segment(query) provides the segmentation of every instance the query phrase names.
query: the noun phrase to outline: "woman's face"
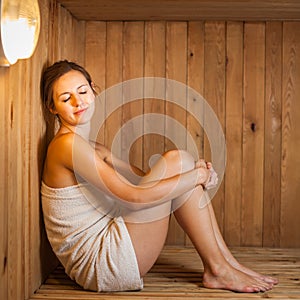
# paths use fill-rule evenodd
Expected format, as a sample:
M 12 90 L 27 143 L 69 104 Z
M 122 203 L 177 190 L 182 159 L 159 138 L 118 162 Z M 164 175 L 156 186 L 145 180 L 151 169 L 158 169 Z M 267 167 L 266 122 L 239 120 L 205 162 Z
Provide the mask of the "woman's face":
M 51 109 L 51 112 L 58 115 L 62 124 L 71 126 L 75 126 L 89 122 L 91 118 L 94 111 L 94 104 L 95 96 L 93 91 L 88 82 L 84 76 L 80 71 L 72 70 L 62 76 L 57 80 L 55 82 L 53 86 L 53 93 L 54 109 Z

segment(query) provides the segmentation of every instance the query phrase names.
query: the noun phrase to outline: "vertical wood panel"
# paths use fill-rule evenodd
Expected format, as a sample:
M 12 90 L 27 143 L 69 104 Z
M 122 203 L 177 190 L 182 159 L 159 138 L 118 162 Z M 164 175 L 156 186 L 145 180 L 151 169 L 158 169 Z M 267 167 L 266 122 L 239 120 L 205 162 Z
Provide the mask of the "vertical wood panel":
M 188 22 L 188 56 L 187 83 L 188 87 L 193 89 L 203 97 L 204 77 L 204 22 Z M 204 157 L 203 149 L 204 137 L 204 132 L 203 128 L 199 122 L 203 121 L 203 104 L 194 93 L 188 93 L 187 98 L 187 131 L 192 137 L 193 141 L 187 140 L 187 151 L 192 154 L 195 159 L 202 158 Z M 187 235 L 185 235 L 185 245 L 193 245 Z M 194 148 L 192 143 L 196 144 L 197 150 L 194 154 Z M 199 119 L 194 117 L 199 115 Z
M 101 22 L 91 23 L 79 22 L 54 1 L 40 0 L 43 24 L 39 44 L 35 54 L 30 60 L 21 61 L 8 69 L 0 68 L 0 98 L 5 100 L 0 109 L 0 142 L 4 150 L 0 152 L 0 235 L 0 299 L 27 299 L 41 282 L 56 261 L 46 240 L 41 217 L 39 194 L 40 177 L 46 144 L 45 127 L 39 102 L 39 87 L 40 73 L 43 65 L 61 59 L 74 60 L 86 66 L 101 89 L 130 78 L 145 76 L 161 76 L 187 83 L 205 96 L 216 112 L 225 129 L 228 151 L 228 162 L 225 181 L 225 204 L 223 186 L 219 197 L 213 200 L 218 220 L 229 244 L 236 245 L 300 247 L 299 226 L 299 156 L 300 142 L 299 130 L 300 60 L 300 22 L 275 22 L 263 23 L 245 23 L 244 33 L 242 22 L 228 22 L 225 36 L 225 22 L 145 22 L 126 22 Z M 142 101 L 128 105 L 115 116 L 116 128 L 107 125 L 103 142 L 108 145 L 112 143 L 113 133 L 121 126 L 121 113 L 125 122 L 135 116 L 150 112 L 166 113 L 163 102 L 154 100 L 144 105 Z M 155 135 L 154 139 L 141 139 L 135 143 L 132 153 L 138 166 L 145 167 L 152 153 L 162 151 L 162 142 Z M 183 115 L 175 107 L 168 105 L 166 114 L 180 121 L 194 137 L 200 150 L 202 146 L 201 130 L 190 116 Z M 174 244 L 190 244 L 185 235 L 172 220 L 168 242 Z M 187 100 L 186 95 L 179 95 L 178 101 L 183 101 L 188 110 L 198 109 L 197 103 Z M 190 149 L 185 136 L 184 143 L 178 147 Z M 175 146 L 170 142 L 166 141 L 166 150 Z M 121 96 L 117 95 L 114 101 L 121 105 Z M 243 83 L 244 103 L 240 98 Z M 228 61 L 225 70 L 225 48 Z M 129 145 L 124 141 L 124 151 Z M 210 151 L 205 145 L 205 155 Z M 242 190 L 242 200 L 238 199 Z M 244 51 L 241 45 L 244 39 Z M 244 135 L 241 141 L 241 129 Z M 169 96 L 174 97 L 169 89 Z
M 23 70 L 24 64 L 22 61 L 17 64 L 10 67 L 9 78 L 9 82 L 11 83 L 8 88 L 8 104 L 10 107 L 10 129 L 9 127 L 10 141 L 8 144 L 8 160 L 9 164 L 8 173 L 8 212 L 8 283 L 8 299 L 24 299 L 24 281 L 21 279 L 24 272 L 23 265 L 23 254 L 24 238 L 22 234 L 24 226 L 23 219 L 23 199 L 22 190 L 23 186 L 22 181 L 22 176 L 24 171 L 22 167 L 23 159 L 22 147 L 22 134 L 25 132 L 20 130 L 22 127 L 22 122 L 21 108 L 24 106 L 21 100 L 23 95 L 21 93 L 24 89 L 24 81 L 15 81 L 19 74 L 26 74 L 24 68 Z
M 204 78 L 204 22 L 189 22 L 188 27 L 188 65 L 187 82 L 188 86 L 203 96 Z M 187 149 L 197 160 L 197 156 L 203 157 L 203 146 L 204 132 L 202 127 L 200 123 L 193 116 L 200 116 L 203 118 L 203 106 L 201 105 L 201 101 L 192 95 L 188 95 L 187 102 L 187 109 L 188 113 L 187 118 L 187 130 L 191 135 L 195 144 L 196 144 L 198 151 L 197 153 L 192 153 L 193 148 L 189 141 L 187 141 Z M 201 120 L 203 123 L 203 119 Z
M 187 76 L 187 22 L 167 22 L 166 43 L 166 77 L 169 79 L 178 81 L 178 82 L 186 84 Z M 168 83 L 166 93 L 168 102 L 166 104 L 166 115 L 182 124 L 182 126 L 186 127 L 186 113 L 174 104 L 174 102 L 184 108 L 186 107 L 186 93 L 184 90 L 180 95 L 177 90 L 170 89 Z M 178 129 L 175 127 L 173 122 L 170 122 L 167 118 L 166 123 L 166 134 L 169 138 L 165 142 L 165 150 L 174 149 L 174 144 L 171 140 L 175 141 L 178 136 Z M 175 146 L 180 149 L 186 149 L 186 134 L 179 138 Z
M 186 84 L 187 74 L 187 22 L 167 22 L 166 41 L 166 77 L 169 79 L 175 80 L 180 82 Z M 181 126 L 186 127 L 186 112 L 182 109 L 174 105 L 174 102 L 179 105 L 185 108 L 186 106 L 187 96 L 185 91 L 181 94 L 170 88 L 167 83 L 166 90 L 166 97 L 168 101 L 166 104 L 166 114 L 170 119 L 166 120 L 165 133 L 168 138 L 165 139 L 165 151 L 174 149 L 174 146 L 180 149 L 186 149 L 186 132 L 178 136 L 181 129 L 182 131 L 182 127 L 179 129 L 174 126 L 173 120 L 177 121 Z M 170 222 L 170 228 L 167 240 L 167 244 L 184 244 L 185 240 L 185 235 L 182 229 L 180 228 L 173 215 L 172 214 Z
M 263 245 L 270 247 L 278 245 L 280 238 L 280 215 L 281 193 L 281 121 L 282 67 L 282 22 L 268 22 L 266 25 L 266 78 L 265 113 L 265 143 L 264 166 L 264 190 L 263 241 Z
M 34 96 L 34 92 L 31 88 L 32 83 L 26 83 L 22 86 L 23 102 L 22 110 L 28 112 L 23 115 L 20 121 L 21 122 L 22 132 L 21 140 L 23 160 L 22 165 L 23 170 L 22 179 L 22 196 L 26 195 L 30 196 L 22 198 L 23 205 L 22 209 L 23 213 L 23 229 L 24 237 L 23 252 L 24 258 L 28 257 L 28 259 L 24 259 L 24 266 L 23 275 L 25 272 L 24 291 L 24 296 L 28 293 L 27 289 L 29 289 L 30 279 L 27 283 L 27 272 L 32 259 L 31 254 L 31 240 L 30 235 L 28 235 L 30 228 L 30 219 L 29 214 L 33 213 L 36 218 L 39 219 L 39 211 L 35 211 L 35 200 L 39 200 L 39 193 L 36 195 L 38 199 L 31 199 L 30 195 L 34 196 L 34 191 L 31 185 L 32 176 L 40 179 L 39 174 L 39 170 L 36 168 L 37 164 L 30 169 L 30 163 L 32 159 L 30 150 L 33 148 L 35 150 L 39 148 L 30 146 L 36 146 L 36 140 L 31 140 L 32 133 L 31 132 L 32 118 L 39 116 L 34 114 L 39 103 L 34 102 L 39 99 L 36 94 L 35 99 L 31 102 L 26 100 Z M 23 61 L 22 63 L 24 66 L 23 74 L 30 76 L 32 69 L 31 65 L 29 61 Z M 36 235 L 35 229 L 31 229 L 33 235 Z
M 300 103 L 299 99 L 300 91 L 300 22 L 286 22 L 284 25 L 283 38 L 284 36 L 283 61 L 283 90 L 282 129 L 282 176 L 281 181 L 282 185 L 281 220 L 281 236 L 280 245 L 284 247 L 292 246 L 296 247 L 300 247 L 300 220 L 299 216 L 300 206 L 299 198 L 300 190 L 300 157 L 299 153 L 300 147 Z
M 102 92 L 105 88 L 106 84 L 105 83 L 106 71 L 105 67 L 106 63 L 106 22 L 87 22 L 86 26 L 86 30 L 85 37 L 86 35 L 85 52 L 86 53 L 85 60 L 85 66 L 88 70 L 94 82 Z
M 18 299 L 27 299 L 38 287 L 51 269 L 57 262 L 45 237 L 45 233 L 41 219 L 40 194 L 40 181 L 46 143 L 45 134 L 45 125 L 40 100 L 40 77 L 42 69 L 45 65 L 61 58 L 74 59 L 78 54 L 79 60 L 84 52 L 84 44 L 81 37 L 82 30 L 84 23 L 73 20 L 72 16 L 65 11 L 58 13 L 62 8 L 56 5 L 55 1 L 39 0 L 42 20 L 42 26 L 38 46 L 32 58 L 27 60 L 20 61 L 6 69 L 1 67 L 0 74 L 1 99 L 5 100 L 1 108 L 1 150 L 0 160 L 1 168 L 0 176 L 1 182 L 0 196 L 1 200 L 1 232 L 0 255 L 1 266 L 0 285 L 0 298 L 9 300 Z M 58 34 L 57 29 L 66 27 L 67 38 Z M 61 52 L 58 45 L 69 44 L 65 47 L 61 46 Z M 77 41 L 81 41 L 78 46 Z
M 264 151 L 264 91 L 265 69 L 265 25 L 262 23 L 245 23 L 244 40 L 244 97 L 245 105 L 244 109 L 243 148 L 243 177 L 242 186 L 243 190 L 242 225 L 242 245 L 249 245 L 262 246 L 263 208 L 263 181 Z
M 166 23 L 162 21 L 160 22 L 145 22 L 145 64 L 144 77 L 158 77 L 165 78 L 166 50 L 165 52 L 166 42 L 165 38 L 166 34 Z M 145 99 L 144 106 L 145 121 L 144 122 L 144 132 L 160 132 L 164 133 L 164 122 L 152 122 L 147 120 L 147 114 L 151 113 L 155 113 L 161 116 L 165 114 L 165 101 L 158 99 Z M 149 161 L 152 155 L 164 153 L 164 136 L 156 134 L 144 135 L 144 143 L 143 147 L 144 153 L 143 170 L 148 171 L 149 169 Z M 154 85 L 150 87 L 145 85 L 145 89 L 152 90 L 154 94 L 158 88 L 165 88 L 163 87 Z
M 1 146 L 0 157 L 0 166 L 1 164 L 0 173 L 0 196 L 2 200 L 0 202 L 0 237 L 1 235 L 0 244 L 0 299 L 8 299 L 8 288 L 7 290 L 8 282 L 8 215 L 8 200 L 8 180 L 7 176 L 8 172 L 8 152 L 7 150 L 9 145 L 8 110 L 8 106 L 9 106 L 7 102 L 3 102 L 3 103 L 0 107 L 0 118 L 1 122 L 0 131 L 0 142 Z M 8 74 L 9 70 L 4 68 L 0 68 L 0 99 L 7 99 L 7 94 L 6 90 Z
M 106 88 L 109 88 L 113 86 L 122 82 L 123 58 L 123 22 L 107 22 L 107 39 L 106 62 L 105 74 L 106 76 Z M 117 142 L 114 139 L 117 133 L 121 126 L 122 122 L 122 88 L 114 89 L 114 92 L 106 96 L 106 111 L 109 112 L 113 111 L 112 115 L 108 115 L 106 112 L 106 120 L 105 141 L 105 145 L 110 148 L 114 141 L 114 149 L 112 149 L 113 153 L 118 157 L 121 157 L 121 141 Z M 114 112 L 115 107 L 119 108 Z
M 123 67 L 123 80 L 125 81 L 131 79 L 142 77 L 144 73 L 144 22 L 125 22 L 124 27 L 123 50 L 124 48 Z M 128 124 L 126 133 L 122 132 L 122 158 L 128 161 L 128 151 L 130 151 L 130 155 L 129 160 L 135 165 L 141 169 L 143 166 L 143 140 L 142 136 L 143 130 L 143 123 L 142 119 L 143 111 L 143 98 L 134 102 L 127 103 L 123 108 L 122 122 L 125 124 L 133 117 L 140 117 L 140 118 L 134 127 L 132 122 Z M 130 100 L 136 91 L 143 96 L 143 86 L 139 85 L 131 89 L 124 90 L 125 97 Z M 137 138 L 132 146 L 131 144 L 132 137 Z M 140 139 L 136 137 L 141 136 Z
M 228 243 L 234 245 L 268 245 L 279 246 L 279 232 L 291 227 L 286 222 L 279 224 L 280 219 L 287 219 L 292 215 L 284 208 L 280 208 L 278 189 L 277 182 L 281 175 L 275 170 L 277 157 L 275 149 L 280 149 L 281 134 L 273 128 L 280 126 L 280 75 L 286 63 L 280 61 L 280 48 L 289 49 L 286 45 L 289 39 L 281 40 L 279 28 L 283 23 L 269 22 L 265 33 L 265 23 L 245 23 L 245 30 L 242 22 L 202 22 L 167 22 L 145 22 L 145 36 L 136 38 L 138 34 L 126 28 L 135 25 L 129 21 L 125 27 L 127 37 L 123 44 L 126 53 L 122 53 L 120 42 L 120 32 L 113 32 L 109 48 L 115 47 L 119 49 L 115 61 L 113 53 L 106 68 L 107 79 L 111 76 L 109 70 L 112 69 L 112 77 L 117 78 L 114 82 L 121 81 L 122 77 L 117 75 L 122 71 L 126 78 L 133 78 L 135 74 L 142 74 L 142 64 L 145 68 L 144 76 L 164 74 L 164 65 L 166 70 L 165 76 L 188 84 L 203 93 L 217 114 L 225 130 L 228 150 L 228 161 L 225 180 L 218 195 L 213 201 L 218 221 Z M 201 131 L 195 127 L 196 123 L 191 116 L 182 115 L 182 111 L 169 104 L 165 113 L 172 118 L 179 120 L 194 137 L 201 149 Z M 144 137 L 141 157 L 145 169 L 152 153 L 161 146 L 157 136 Z M 190 243 L 182 232 L 172 220 L 168 243 Z M 144 113 L 163 110 L 162 102 L 152 101 L 144 103 Z M 141 106 L 136 110 L 132 107 L 128 107 L 121 113 L 129 118 L 141 113 Z M 200 109 L 190 98 L 186 103 L 188 110 Z M 204 157 L 209 160 L 209 146 L 206 142 Z M 173 148 L 174 144 L 166 139 L 166 150 Z M 292 151 L 286 141 L 283 159 L 287 151 Z M 113 136 L 116 129 L 106 132 L 106 137 Z M 120 66 L 119 61 L 123 54 L 124 71 Z M 163 28 L 166 23 L 166 40 L 164 40 Z M 189 143 L 178 147 L 186 147 L 190 150 Z M 284 187 L 286 183 L 286 174 L 282 182 Z M 135 40 L 139 40 L 137 47 L 133 45 Z M 142 54 L 143 42 L 145 54 L 144 59 Z M 292 71 L 286 67 L 286 74 Z M 227 53 L 227 66 L 224 58 Z M 186 97 L 178 96 L 180 101 Z M 113 34 L 119 37 L 113 40 Z M 294 191 L 297 187 L 288 187 Z M 144 122 L 146 132 L 148 125 Z M 288 80 L 286 85 L 291 88 Z M 169 97 L 172 91 L 167 91 Z M 143 35 L 143 28 L 139 35 Z M 292 77 L 298 78 L 297 74 Z
M 23 126 L 26 130 L 24 138 L 24 142 L 26 153 L 24 160 L 23 182 L 24 188 L 24 221 L 25 225 L 23 230 L 25 239 L 24 248 L 24 257 L 25 295 L 26 300 L 40 284 L 47 274 L 57 263 L 49 244 L 46 238 L 46 234 L 43 226 L 40 203 L 40 185 L 42 168 L 45 152 L 46 144 L 44 116 L 42 110 L 40 98 L 40 75 L 46 61 L 54 51 L 49 50 L 50 41 L 49 40 L 49 31 L 51 24 L 48 23 L 50 18 L 51 10 L 49 1 L 40 1 L 40 10 L 44 26 L 41 27 L 38 45 L 32 58 L 26 62 L 28 69 L 26 77 L 33 80 L 26 81 L 26 94 L 24 93 L 23 100 L 27 111 Z M 44 258 L 41 258 L 41 253 L 43 253 Z
M 242 169 L 242 148 L 243 108 L 243 23 L 237 22 L 229 22 L 227 25 L 226 50 L 227 61 L 226 70 L 226 133 L 227 155 L 227 161 L 225 177 L 225 204 L 224 227 L 224 236 L 227 243 L 231 245 L 240 245 L 241 237 L 241 199 L 242 193 L 241 189 Z
M 86 25 L 86 32 L 85 34 L 86 38 L 85 61 L 85 65 L 93 80 L 95 84 L 98 88 L 101 91 L 105 90 L 105 81 L 106 49 L 106 22 L 88 22 Z M 102 127 L 100 128 L 92 128 L 93 132 L 92 135 L 97 137 L 97 142 L 104 144 L 104 138 L 105 122 Z M 99 108 L 96 113 L 97 117 L 104 121 L 105 117 L 105 102 Z M 95 105 L 99 105 L 99 101 L 98 103 Z M 94 122 L 97 124 L 99 122 Z
M 205 22 L 205 65 L 204 96 L 216 114 L 221 125 L 224 131 L 225 119 L 225 22 Z M 224 181 L 213 199 L 212 202 L 221 232 L 224 232 Z M 204 156 L 207 161 L 211 161 L 210 146 L 206 138 L 204 141 Z

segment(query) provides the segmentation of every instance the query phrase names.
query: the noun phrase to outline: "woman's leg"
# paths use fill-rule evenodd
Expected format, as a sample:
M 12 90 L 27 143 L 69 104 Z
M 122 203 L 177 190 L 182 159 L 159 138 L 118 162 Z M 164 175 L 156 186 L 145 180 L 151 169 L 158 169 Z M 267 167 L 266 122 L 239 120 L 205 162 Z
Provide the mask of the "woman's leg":
M 237 261 L 228 248 L 225 242 L 219 229 L 218 223 L 217 223 L 214 211 L 211 203 L 209 201 L 208 205 L 208 209 L 210 214 L 213 229 L 217 242 L 222 253 L 225 258 L 234 268 L 247 274 L 261 279 L 267 282 L 268 283 L 275 284 L 279 283 L 277 279 L 272 277 L 263 275 L 256 272 L 242 265 Z
M 267 283 L 260 279 L 249 275 L 234 268 L 225 258 L 220 248 L 216 239 L 208 206 L 199 209 L 199 200 L 203 193 L 202 187 L 198 187 L 186 202 L 175 211 L 174 214 L 178 222 L 190 238 L 199 254 L 202 259 L 204 267 L 203 284 L 205 287 L 212 288 L 226 289 L 241 292 L 252 292 L 265 291 L 272 288 L 272 284 Z
M 130 222 L 125 219 L 126 225 L 132 241 L 135 251 L 139 267 L 140 273 L 142 277 L 149 271 L 157 259 L 165 243 L 168 230 L 172 203 L 170 202 L 162 206 L 163 212 L 160 208 L 159 215 L 151 217 L 153 221 L 149 222 L 147 220 L 149 216 L 144 217 L 146 218 L 144 223 L 141 218 L 139 222 Z M 181 160 L 178 151 L 169 151 L 162 155 L 147 174 L 142 178 L 141 183 L 144 183 L 153 181 L 168 177 L 182 172 L 182 167 L 186 164 L 179 161 Z M 142 218 L 145 213 L 141 210 Z M 153 209 L 153 214 L 155 214 L 155 210 Z
M 261 280 L 256 279 L 233 268 L 225 259 L 218 245 L 213 229 L 208 207 L 199 208 L 199 201 L 204 191 L 199 187 L 190 194 L 188 200 L 176 210 L 175 215 L 179 223 L 190 237 L 203 261 L 205 269 L 203 282 L 206 287 L 215 288 L 220 288 L 243 292 L 251 292 L 264 291 L 270 289 L 272 285 L 266 283 Z M 128 223 L 127 225 L 136 253 L 141 275 L 145 275 L 154 263 L 158 256 L 164 244 L 168 227 L 168 216 L 158 221 L 154 221 L 150 223 L 143 223 L 139 224 L 133 223 Z M 171 151 L 164 155 L 162 159 L 152 168 L 150 173 L 145 176 L 145 180 L 152 180 L 170 176 L 180 172 L 185 171 L 194 167 L 193 159 L 186 152 Z M 175 203 L 182 200 L 177 199 L 172 202 Z

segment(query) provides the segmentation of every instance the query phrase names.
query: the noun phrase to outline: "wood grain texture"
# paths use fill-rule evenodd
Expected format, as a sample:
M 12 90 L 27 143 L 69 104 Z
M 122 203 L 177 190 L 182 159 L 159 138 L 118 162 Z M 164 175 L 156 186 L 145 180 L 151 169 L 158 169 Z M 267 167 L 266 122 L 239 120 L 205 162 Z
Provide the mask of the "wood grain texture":
M 171 20 L 176 21 L 180 20 L 184 21 L 191 20 L 233 20 L 237 21 L 246 20 L 250 21 L 259 20 L 299 20 L 300 14 L 300 3 L 296 0 L 246 0 L 242 1 L 218 0 L 211 1 L 203 0 L 184 1 L 180 0 L 144 0 L 140 1 L 134 0 L 91 0 L 87 2 L 82 0 L 57 0 L 65 6 L 77 19 L 90 20 Z
M 235 256 L 242 263 L 257 271 L 274 276 L 281 282 L 271 290 L 263 293 L 235 293 L 223 290 L 205 289 L 202 284 L 203 267 L 197 253 L 193 248 L 177 247 L 165 247 L 153 268 L 150 271 L 144 278 L 144 288 L 140 291 L 97 293 L 84 290 L 66 276 L 62 267 L 58 267 L 47 279 L 41 287 L 29 300 L 62 300 L 67 299 L 96 300 L 107 300 L 111 299 L 130 300 L 134 299 L 141 300 L 157 299 L 161 300 L 168 299 L 187 300 L 228 299 L 244 300 L 251 299 L 300 299 L 299 280 L 300 257 L 298 249 L 245 248 L 233 248 L 232 251 Z
M 156 22 L 145 22 L 145 55 L 144 76 L 148 77 L 165 78 L 166 66 L 166 22 L 162 21 Z M 152 122 L 153 118 L 147 118 L 148 115 L 153 113 L 163 117 L 165 113 L 165 102 L 163 99 L 149 98 L 145 98 L 144 103 L 144 112 L 145 116 L 144 125 L 144 133 L 151 133 L 144 136 L 143 145 L 144 156 L 143 159 L 143 168 L 146 173 L 150 169 L 151 157 L 154 155 L 160 155 L 164 153 L 164 140 L 165 126 L 164 122 Z M 163 93 L 165 90 L 165 84 L 161 86 L 161 85 L 155 83 L 154 85 L 150 86 L 150 82 L 146 81 L 144 88 L 147 91 L 152 91 L 151 94 L 155 95 L 158 89 L 163 89 Z
M 106 88 L 108 89 L 115 85 L 122 83 L 123 61 L 123 22 L 107 22 L 106 61 L 105 71 L 106 81 Z M 114 145 L 112 151 L 117 157 L 121 157 L 121 140 L 116 141 L 114 138 L 121 127 L 122 123 L 122 88 L 113 89 L 113 92 L 105 95 L 105 105 L 106 115 L 105 124 L 106 128 L 105 133 L 105 145 L 111 149 L 112 145 Z M 92 58 L 95 58 L 95 54 L 91 54 Z
M 179 92 L 167 83 L 166 90 L 166 98 L 168 101 L 166 104 L 166 116 L 168 117 L 165 122 L 165 133 L 166 137 L 165 142 L 165 151 L 176 149 L 186 149 L 186 131 L 182 129 L 186 127 L 186 111 L 184 111 L 187 101 L 187 95 L 185 90 L 181 90 Z M 186 84 L 187 69 L 187 22 L 168 22 L 166 30 L 166 78 L 177 81 L 180 83 Z M 185 234 L 176 221 L 173 214 L 170 221 L 170 230 L 167 237 L 167 243 L 181 245 L 185 243 Z
M 9 105 L 0 105 L 0 118 L 1 122 L 0 131 L 0 143 L 1 141 L 0 162 L 1 167 L 0 170 L 0 191 L 1 195 L 0 208 L 0 234 L 2 238 L 0 240 L 0 263 L 1 261 L 0 270 L 0 299 L 8 299 L 8 231 L 8 201 L 5 199 L 8 199 L 8 170 L 9 166 L 8 159 L 8 147 L 10 147 L 10 143 L 9 114 Z M 8 80 L 9 70 L 1 67 L 0 72 L 0 99 L 7 99 L 7 93 L 6 88 Z
M 132 118 L 137 117 L 136 122 L 129 122 L 126 131 L 122 129 L 122 150 L 121 157 L 127 161 L 129 161 L 138 167 L 142 169 L 143 165 L 143 105 L 144 107 L 143 99 L 136 99 L 136 101 L 132 101 L 136 92 L 141 95 L 143 95 L 143 84 L 139 84 L 133 87 L 132 85 L 126 90 L 123 89 L 123 102 L 124 106 L 122 112 L 122 125 L 127 123 Z M 123 49 L 124 53 L 123 60 L 123 81 L 125 81 L 137 78 L 143 77 L 144 71 L 144 22 L 125 22 L 124 24 Z
M 0 199 L 0 298 L 10 300 L 28 299 L 57 262 L 54 257 L 46 237 L 42 220 L 39 193 L 43 160 L 49 137 L 53 136 L 53 126 L 48 134 L 42 113 L 39 96 L 39 83 L 42 67 L 60 59 L 70 59 L 85 65 L 92 74 L 95 82 L 102 90 L 125 80 L 143 76 L 164 76 L 187 84 L 204 95 L 216 112 L 225 131 L 228 150 L 228 162 L 225 180 L 214 203 L 218 220 L 227 242 L 232 245 L 300 247 L 299 226 L 299 171 L 300 166 L 299 155 L 300 69 L 300 26 L 299 22 L 191 22 L 152 22 L 91 22 L 78 21 L 63 7 L 55 1 L 40 0 L 42 23 L 39 44 L 33 57 L 8 68 L 0 68 L 0 97 L 3 102 L 0 108 Z M 142 99 L 114 113 L 113 119 L 107 120 L 102 141 L 108 146 L 112 144 L 115 133 L 128 119 L 146 112 L 158 112 L 176 118 L 195 139 L 199 152 L 209 159 L 208 146 L 195 119 L 185 112 L 156 99 L 146 102 Z M 133 162 L 146 170 L 150 154 L 173 148 L 175 144 L 156 136 L 135 141 L 131 151 Z M 172 220 L 168 244 L 191 244 L 178 226 Z M 199 109 L 197 102 L 184 95 L 176 95 L 189 112 Z M 105 118 L 110 105 L 124 105 L 121 93 L 110 99 L 106 98 L 105 109 Z M 127 151 L 129 145 L 125 141 L 116 147 L 121 155 L 122 150 Z M 179 148 L 191 149 L 185 135 Z M 141 121 L 139 130 L 147 130 L 150 125 Z M 155 124 L 171 130 L 168 123 Z M 170 90 L 166 87 L 167 94 L 173 97 Z
M 241 187 L 243 158 L 242 157 L 242 139 L 243 117 L 243 33 L 244 27 L 242 22 L 229 22 L 227 25 L 226 48 L 226 127 L 227 160 L 226 167 L 225 180 L 224 229 L 224 237 L 227 243 L 231 245 L 240 245 L 241 239 L 241 211 L 242 191 Z
M 106 66 L 106 39 L 107 41 L 106 32 L 106 22 L 90 22 L 86 24 L 85 33 L 86 38 L 84 43 L 85 47 L 85 63 L 86 67 L 92 78 L 92 79 L 97 87 L 96 89 L 100 92 L 105 90 L 106 84 Z M 100 126 L 100 128 L 93 128 L 93 136 L 97 137 L 96 140 L 100 143 L 104 144 L 105 138 L 105 122 L 103 121 L 103 126 Z M 101 106 L 97 111 L 97 118 L 105 121 L 105 105 Z
M 1 231 L 0 254 L 1 267 L 0 284 L 0 298 L 9 300 L 20 299 L 27 299 L 39 286 L 47 274 L 57 265 L 57 261 L 54 257 L 45 235 L 41 212 L 40 199 L 40 187 L 42 167 L 47 141 L 44 118 L 41 107 L 40 96 L 40 77 L 43 67 L 55 60 L 64 58 L 72 60 L 77 59 L 83 63 L 84 43 L 81 38 L 83 23 L 73 19 L 69 12 L 62 8 L 53 1 L 40 0 L 40 7 L 42 22 L 42 26 L 38 45 L 32 58 L 20 61 L 5 70 L 1 66 L 0 75 L 1 98 L 4 102 L 1 106 L 1 153 L 0 157 L 1 173 L 1 187 L 0 191 L 1 203 Z M 57 28 L 65 28 L 65 32 L 58 33 Z M 78 41 L 81 46 L 76 45 Z
M 187 86 L 196 91 L 196 96 L 191 90 L 187 95 L 187 132 L 192 136 L 192 142 L 187 138 L 187 145 L 186 149 L 193 155 L 195 159 L 204 157 L 203 148 L 204 131 L 200 122 L 204 123 L 202 96 L 203 98 L 204 83 L 204 22 L 196 22 L 188 22 L 188 53 L 187 59 L 188 63 L 187 68 Z M 193 154 L 193 144 L 196 145 L 197 152 Z M 197 118 L 199 115 L 199 121 Z
M 188 90 L 187 97 L 187 134 L 191 136 L 191 140 L 187 137 L 187 145 L 186 150 L 193 155 L 195 161 L 200 158 L 204 158 L 204 130 L 202 124 L 204 124 L 204 106 L 202 100 L 204 88 L 204 22 L 196 21 L 188 23 L 188 49 L 187 58 L 188 62 L 187 67 L 187 86 L 194 90 Z M 192 245 L 191 241 L 187 235 L 185 235 L 185 245 Z
M 266 25 L 266 74 L 270 74 L 266 76 L 265 91 L 265 132 L 264 177 L 264 199 L 263 245 L 268 247 L 275 246 L 280 239 L 280 226 L 274 224 L 280 224 L 281 190 L 281 130 L 282 108 L 282 36 L 282 23 L 278 22 L 268 22 Z
M 263 23 L 246 23 L 244 31 L 244 104 L 243 127 L 243 151 L 242 184 L 242 245 L 250 245 L 262 246 L 263 211 L 263 188 L 264 144 L 264 92 L 265 70 L 265 27 Z
M 225 120 L 225 22 L 206 22 L 205 25 L 204 66 L 205 70 L 204 81 L 204 97 L 214 112 L 224 132 Z M 217 193 L 214 197 L 212 201 L 216 216 L 218 220 L 221 232 L 224 232 L 224 183 L 222 183 Z M 204 156 L 207 161 L 212 161 L 211 150 L 212 152 L 211 146 L 208 140 L 207 136 L 205 136 L 204 143 Z M 204 123 L 206 127 L 211 125 L 205 123 L 205 110 L 204 113 Z M 220 155 L 225 155 L 225 153 L 220 153 Z
M 299 151 L 300 147 L 300 133 L 299 129 L 300 123 L 299 95 L 300 91 L 300 61 L 299 57 L 300 49 L 300 25 L 298 21 L 297 23 L 285 23 L 283 29 L 284 42 L 283 55 L 283 80 L 282 133 L 282 161 L 281 168 L 282 172 L 281 181 L 281 238 L 280 243 L 283 247 L 296 246 L 300 246 L 300 233 L 299 229 L 300 223 L 300 219 L 295 213 L 300 211 L 299 192 L 300 194 L 300 175 L 299 171 L 300 161 Z

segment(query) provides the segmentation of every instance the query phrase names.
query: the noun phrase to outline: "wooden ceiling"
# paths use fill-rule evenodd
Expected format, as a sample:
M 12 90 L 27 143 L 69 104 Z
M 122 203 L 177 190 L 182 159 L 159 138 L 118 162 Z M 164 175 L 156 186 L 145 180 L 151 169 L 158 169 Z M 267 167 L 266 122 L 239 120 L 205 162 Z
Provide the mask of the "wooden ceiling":
M 300 0 L 215 0 L 121 0 L 57 0 L 61 5 L 71 12 L 74 17 L 80 20 L 246 20 L 250 21 L 269 20 L 300 20 Z

